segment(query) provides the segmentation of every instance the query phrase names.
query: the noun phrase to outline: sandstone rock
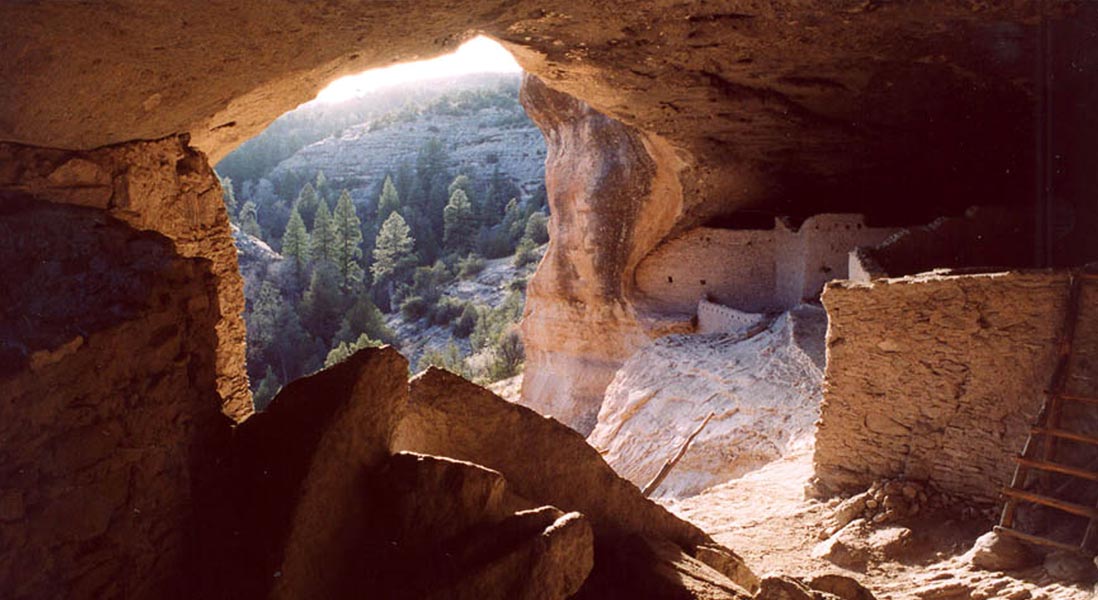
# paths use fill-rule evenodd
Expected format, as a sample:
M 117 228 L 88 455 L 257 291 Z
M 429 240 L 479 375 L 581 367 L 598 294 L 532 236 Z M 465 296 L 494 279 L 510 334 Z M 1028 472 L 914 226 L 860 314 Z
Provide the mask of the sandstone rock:
M 596 567 L 588 580 L 575 598 L 581 600 L 652 598 L 687 598 L 701 600 L 745 600 L 752 597 L 741 587 L 708 565 L 689 555 L 679 546 L 671 542 L 637 535 L 630 535 L 615 540 L 613 552 L 597 552 Z
M 190 532 L 206 503 L 217 464 L 228 453 L 230 422 L 222 416 L 217 380 L 218 287 L 208 261 L 181 256 L 169 238 L 137 229 L 96 209 L 43 202 L 10 189 L 0 192 L 0 394 L 0 550 L 0 588 L 7 597 L 163 597 L 195 591 Z
M 614 540 L 640 535 L 656 544 L 662 537 L 690 555 L 701 545 L 711 546 L 698 557 L 706 557 L 727 576 L 736 578 L 735 584 L 750 589 L 755 586 L 754 576 L 732 552 L 720 550 L 704 533 L 642 496 L 637 488 L 617 475 L 578 434 L 559 423 L 501 399 L 490 392 L 445 371 L 433 368 L 417 376 L 411 382 L 411 402 L 393 440 L 393 449 L 447 456 L 480 464 L 502 473 L 517 494 L 536 503 L 549 504 L 566 511 L 577 511 L 588 517 L 595 534 L 597 551 L 596 574 L 617 550 Z M 521 452 L 516 451 L 515 440 L 521 440 Z
M 362 587 L 392 598 L 491 598 L 564 599 L 579 590 L 592 568 L 594 557 L 593 537 L 586 519 L 578 513 L 566 514 L 550 506 L 527 510 L 528 502 L 511 494 L 501 474 L 470 463 L 437 457 L 399 453 L 390 458 L 380 472 L 372 493 L 381 497 L 371 504 L 382 513 L 381 528 L 373 537 L 362 539 L 350 562 L 356 566 L 349 575 L 349 588 Z
M 388 460 L 391 439 L 407 403 L 407 362 L 392 348 L 362 350 L 333 367 L 285 385 L 266 410 L 252 416 L 236 429 L 234 454 L 236 465 L 229 484 L 235 489 L 235 513 L 225 516 L 239 534 L 233 541 L 240 546 L 225 548 L 226 556 L 240 556 L 210 583 L 221 593 L 233 589 L 242 596 L 265 595 L 268 585 L 272 596 L 281 598 L 336 597 L 352 575 L 345 570 L 348 556 L 365 541 L 378 539 L 377 533 L 387 523 L 374 507 L 381 501 L 379 492 L 367 483 Z
M 810 588 L 802 582 L 788 577 L 771 576 L 761 579 L 759 592 L 755 596 L 755 600 L 816 600 L 815 596 Z
M 1032 549 L 1019 540 L 993 531 L 989 531 L 978 538 L 973 546 L 965 556 L 965 559 L 977 568 L 994 571 L 1007 571 L 1019 569 L 1034 565 L 1040 560 L 1039 555 L 1035 554 Z
M 1046 555 L 1043 566 L 1045 570 L 1054 580 L 1071 583 L 1080 582 L 1093 583 L 1098 575 L 1093 559 L 1089 559 L 1081 554 L 1059 550 L 1055 550 Z
M 828 574 L 815 577 L 809 581 L 809 585 L 812 589 L 824 592 L 845 600 L 876 600 L 875 595 L 855 579 L 840 575 Z
M 869 534 L 865 544 L 881 557 L 894 560 L 903 557 L 905 549 L 911 541 L 912 531 L 905 527 L 890 526 L 877 529 Z
M 546 182 L 550 212 L 550 246 L 528 286 L 522 327 L 526 357 L 521 402 L 539 412 L 551 415 L 585 435 L 594 428 L 605 389 L 616 369 L 660 327 L 643 323 L 631 298 L 634 290 L 633 269 L 670 229 L 682 209 L 682 188 L 677 176 L 681 163 L 667 143 L 655 136 L 647 136 L 599 112 L 579 100 L 554 91 L 536 78 L 526 77 L 520 98 L 528 113 L 543 132 L 547 140 Z M 679 320 L 681 329 L 689 327 L 686 318 Z
M 868 525 L 864 519 L 856 519 L 845 526 L 829 538 L 816 545 L 812 551 L 812 557 L 827 560 L 839 566 L 857 570 L 864 569 L 872 557 L 871 550 L 864 541 L 868 531 Z
M 803 306 L 778 318 L 767 330 L 746 339 L 734 334 L 676 335 L 661 338 L 631 357 L 615 376 L 608 388 L 596 427 L 587 439 L 617 472 L 639 486 L 646 485 L 710 412 L 715 414 L 659 488 L 658 496 L 682 497 L 742 475 L 776 459 L 811 436 L 821 395 L 823 355 L 812 352 L 814 346 L 821 349 L 827 317 L 819 308 Z
M 218 387 L 225 413 L 235 420 L 243 419 L 253 410 L 244 365 L 245 330 L 241 314 L 244 308 L 240 273 L 218 181 L 203 155 L 190 148 L 182 138 L 171 137 L 157 141 L 145 141 L 77 153 L 0 143 L 0 162 L 21 166 L 17 169 L 0 170 L 0 190 L 15 190 L 41 201 L 70 205 L 93 206 L 139 230 L 156 232 L 168 238 L 175 252 L 182 257 L 208 260 L 217 291 L 213 307 L 220 315 L 215 327 Z M 88 194 L 96 195 L 95 202 L 89 201 Z

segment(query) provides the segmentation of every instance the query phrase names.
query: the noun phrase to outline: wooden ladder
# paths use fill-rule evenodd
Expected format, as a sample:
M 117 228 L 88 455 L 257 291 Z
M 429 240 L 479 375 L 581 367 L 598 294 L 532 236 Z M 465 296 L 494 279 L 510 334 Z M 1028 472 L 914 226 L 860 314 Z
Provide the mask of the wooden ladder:
M 1075 432 L 1063 428 L 1061 423 L 1062 409 L 1065 402 L 1080 403 L 1093 406 L 1098 410 L 1098 399 L 1065 393 L 1071 366 L 1074 337 L 1079 315 L 1081 291 L 1085 281 L 1098 281 L 1098 275 L 1082 272 L 1072 272 L 1069 299 L 1060 340 L 1058 360 L 1036 425 L 1031 430 L 1021 454 L 1015 457 L 1016 466 L 1011 484 L 1001 490 L 1005 500 L 1000 522 L 995 529 L 998 533 L 1011 536 L 1027 542 L 1090 555 L 1094 554 L 1093 543 L 1098 535 L 1098 506 L 1092 507 L 1056 498 L 1054 493 L 1040 494 L 1024 489 L 1030 474 L 1036 470 L 1047 484 L 1049 474 L 1054 473 L 1092 482 L 1098 482 L 1098 472 L 1056 462 L 1058 443 L 1064 440 L 1098 447 L 1098 437 Z M 1088 525 L 1078 544 L 1070 544 L 1021 531 L 1015 528 L 1015 512 L 1019 502 L 1029 502 L 1088 519 Z

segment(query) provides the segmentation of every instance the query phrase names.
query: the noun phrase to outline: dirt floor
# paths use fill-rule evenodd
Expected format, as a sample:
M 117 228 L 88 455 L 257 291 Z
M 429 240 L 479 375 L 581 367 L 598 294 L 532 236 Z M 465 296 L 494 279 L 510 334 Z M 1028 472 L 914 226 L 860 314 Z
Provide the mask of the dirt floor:
M 811 576 L 832 573 L 856 578 L 873 591 L 880 600 L 919 599 L 1013 599 L 1081 600 L 1098 598 L 1093 566 L 1059 558 L 1046 560 L 1043 565 L 1007 574 L 978 570 L 963 556 L 991 525 L 984 517 L 964 518 L 940 509 L 901 522 L 863 528 L 857 538 L 845 540 L 854 548 L 843 556 L 843 568 L 820 556 L 821 532 L 826 531 L 839 500 L 821 501 L 805 498 L 805 487 L 812 474 L 811 447 L 730 482 L 685 499 L 662 501 L 670 510 L 702 527 L 719 541 L 738 552 L 759 575 L 776 574 Z M 1073 583 L 1054 583 L 1068 580 L 1077 574 L 1084 580 Z

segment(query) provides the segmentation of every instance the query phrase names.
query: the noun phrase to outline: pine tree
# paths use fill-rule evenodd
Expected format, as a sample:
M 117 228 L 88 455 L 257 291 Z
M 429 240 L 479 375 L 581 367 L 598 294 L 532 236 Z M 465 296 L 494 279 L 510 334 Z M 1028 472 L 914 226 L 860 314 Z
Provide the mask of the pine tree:
M 246 201 L 240 210 L 239 217 L 239 225 L 242 232 L 261 239 L 262 234 L 257 217 L 257 208 L 255 203 L 251 201 Z
M 310 239 L 301 216 L 295 207 L 291 214 L 282 238 L 282 253 L 285 257 L 293 259 L 296 274 L 300 275 L 309 261 L 310 251 Z
M 466 196 L 470 198 L 474 197 L 473 184 L 470 178 L 466 174 L 461 174 L 454 178 L 448 187 L 448 193 L 451 197 L 455 191 L 459 189 L 465 192 Z
M 317 264 L 313 271 L 309 286 L 304 295 L 301 307 L 303 324 L 311 334 L 326 341 L 331 339 L 340 325 L 344 308 L 344 297 L 340 290 L 340 275 L 335 265 L 326 261 Z
M 222 188 L 223 200 L 230 218 L 236 217 L 238 208 L 232 181 L 229 177 L 222 177 L 218 176 L 220 184 Z
M 328 204 L 330 193 L 330 189 L 327 178 L 322 170 L 318 170 L 316 178 L 316 191 L 319 197 L 320 204 Z
M 379 232 L 373 253 L 374 263 L 371 267 L 371 273 L 374 279 L 375 285 L 387 282 L 391 283 L 394 275 L 408 266 L 411 261 L 411 254 L 415 241 L 410 235 L 410 229 L 400 213 L 393 213 L 383 224 Z
M 253 395 L 253 401 L 256 411 L 262 411 L 269 406 L 274 397 L 280 389 L 281 385 L 271 366 L 267 365 L 264 377 L 260 381 Z
M 378 202 L 378 211 L 377 222 L 383 222 L 394 212 L 400 210 L 400 198 L 396 188 L 391 178 L 387 175 L 383 184 L 383 189 Z
M 477 227 L 475 215 L 473 214 L 472 205 L 465 192 L 460 188 L 455 188 L 443 212 L 444 230 L 444 243 L 446 247 L 460 254 L 466 253 L 471 247 L 474 241 Z
M 314 262 L 325 260 L 333 262 L 335 249 L 335 233 L 330 211 L 326 203 L 321 202 L 314 219 L 311 237 L 311 257 Z
M 360 223 L 350 196 L 347 190 L 342 190 L 333 215 L 333 225 L 335 244 L 333 256 L 333 261 L 339 270 L 341 287 L 344 291 L 348 291 L 356 284 L 361 282 L 363 277 L 363 270 L 359 262 L 362 256 L 361 242 L 362 238 Z
M 302 188 L 293 206 L 300 214 L 305 222 L 313 222 L 320 203 L 319 197 L 311 183 L 306 183 Z

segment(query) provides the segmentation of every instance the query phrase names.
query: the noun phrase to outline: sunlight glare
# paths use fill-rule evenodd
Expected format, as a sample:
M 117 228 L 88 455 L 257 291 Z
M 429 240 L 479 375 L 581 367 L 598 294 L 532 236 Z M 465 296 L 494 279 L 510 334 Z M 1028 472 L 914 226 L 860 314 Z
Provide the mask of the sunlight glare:
M 380 68 L 341 78 L 331 83 L 319 93 L 315 101 L 326 103 L 337 103 L 352 98 L 364 95 L 381 88 L 409 82 L 476 73 L 499 73 L 520 72 L 521 68 L 510 53 L 494 40 L 483 36 L 478 36 L 461 45 L 455 52 L 427 60 L 398 64 L 388 67 Z

